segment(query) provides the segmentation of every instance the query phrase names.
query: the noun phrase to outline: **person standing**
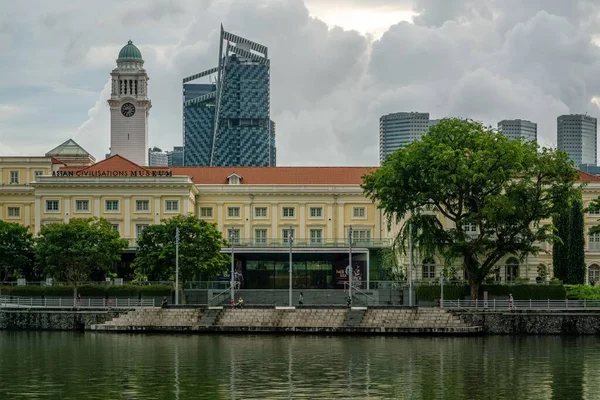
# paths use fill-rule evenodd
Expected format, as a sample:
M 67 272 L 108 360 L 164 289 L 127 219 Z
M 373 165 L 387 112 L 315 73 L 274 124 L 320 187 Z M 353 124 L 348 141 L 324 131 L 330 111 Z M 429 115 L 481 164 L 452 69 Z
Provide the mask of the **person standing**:
M 301 292 L 300 291 L 299 300 L 299 305 L 303 305 L 303 301 L 304 301 L 303 297 L 303 293 Z
M 514 299 L 512 295 L 512 293 L 510 293 L 508 299 L 509 310 L 512 310 L 516 309 L 515 305 L 514 304 Z

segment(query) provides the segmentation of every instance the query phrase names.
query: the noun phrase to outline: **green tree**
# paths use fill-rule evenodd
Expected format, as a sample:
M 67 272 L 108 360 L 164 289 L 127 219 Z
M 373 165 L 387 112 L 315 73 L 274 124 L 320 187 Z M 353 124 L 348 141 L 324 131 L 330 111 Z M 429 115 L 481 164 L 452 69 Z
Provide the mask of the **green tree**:
M 23 277 L 30 280 L 34 275 L 33 235 L 27 228 L 17 223 L 11 223 L 0 220 L 0 282 L 4 283 L 9 278 L 14 278 Z
M 536 144 L 531 142 L 512 141 L 475 121 L 456 119 L 444 119 L 430 129 L 423 139 L 398 150 L 385 160 L 382 166 L 364 177 L 363 190 L 384 211 L 389 225 L 396 223 L 401 225 L 394 243 L 404 252 L 406 248 L 411 224 L 414 242 L 423 257 L 438 252 L 448 265 L 460 259 L 471 288 L 472 299 L 478 298 L 482 282 L 498 261 L 510 254 L 522 257 L 540 252 L 536 242 L 553 241 L 555 232 L 551 224 L 541 225 L 541 221 L 549 218 L 559 210 L 567 206 L 572 195 L 579 189 L 574 186 L 578 173 L 564 152 L 544 148 L 538 153 Z M 452 223 L 447 224 L 440 217 Z
M 581 284 L 585 283 L 585 273 L 586 269 L 585 262 L 584 220 L 581 197 L 574 199 L 570 207 L 561 211 L 553 217 L 553 222 L 555 226 L 557 239 L 553 244 L 553 268 L 555 277 L 568 284 Z
M 568 279 L 565 283 L 574 284 L 585 284 L 585 278 L 586 269 L 585 260 L 585 251 L 584 228 L 584 217 L 581 199 L 573 202 L 571 209 L 571 219 L 570 224 L 571 226 L 569 242 L 570 241 L 568 273 Z
M 180 232 L 179 249 L 179 272 L 181 281 L 193 280 L 199 273 L 210 276 L 216 275 L 228 267 L 231 257 L 221 253 L 221 246 L 225 243 L 215 224 L 211 224 L 192 215 L 187 216 L 177 215 L 171 219 L 162 221 L 160 225 L 152 225 L 146 228 L 138 239 L 138 251 L 133 264 L 137 276 L 149 280 L 175 280 L 175 267 L 176 251 L 175 240 L 177 226 Z
M 120 261 L 122 251 L 127 248 L 128 241 L 120 238 L 118 232 L 113 230 L 110 222 L 104 219 L 91 218 L 87 219 L 72 219 L 67 223 L 59 223 L 43 226 L 39 236 L 36 240 L 36 259 L 39 269 L 53 278 L 74 285 L 74 297 L 76 293 L 76 286 L 81 282 L 88 280 L 92 273 L 106 273 L 116 263 Z

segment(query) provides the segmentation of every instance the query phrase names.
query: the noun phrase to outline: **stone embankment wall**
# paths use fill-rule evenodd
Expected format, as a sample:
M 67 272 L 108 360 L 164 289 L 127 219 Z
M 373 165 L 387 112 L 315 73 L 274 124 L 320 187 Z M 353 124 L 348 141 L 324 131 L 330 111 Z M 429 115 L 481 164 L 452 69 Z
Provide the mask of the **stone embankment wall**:
M 554 335 L 583 335 L 600 334 L 600 311 L 580 310 L 571 310 L 567 311 L 561 310 L 516 310 L 512 311 L 489 311 L 485 312 L 455 311 L 455 315 L 459 315 L 464 322 L 474 325 L 482 326 L 485 332 L 489 334 L 531 334 Z
M 55 310 L 47 309 L 39 310 L 33 309 L 29 310 L 27 309 L 11 310 L 8 309 L 4 310 L 0 310 L 0 330 L 85 330 L 89 329 L 91 325 L 103 323 L 117 317 L 124 312 L 121 311 L 93 310 Z

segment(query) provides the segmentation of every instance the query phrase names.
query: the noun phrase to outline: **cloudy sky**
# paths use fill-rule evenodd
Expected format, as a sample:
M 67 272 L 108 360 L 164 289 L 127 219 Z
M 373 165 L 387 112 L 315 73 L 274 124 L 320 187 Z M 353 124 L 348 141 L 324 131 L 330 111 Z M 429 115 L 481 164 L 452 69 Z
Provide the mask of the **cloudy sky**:
M 556 144 L 556 116 L 566 113 L 587 113 L 600 118 L 600 48 L 594 43 L 600 43 L 600 0 L 179 0 L 80 1 L 64 0 L 32 0 L 25 2 L 1 0 L 0 31 L 0 155 L 22 154 L 38 156 L 71 137 L 101 160 L 109 148 L 108 80 L 120 48 L 130 39 L 140 48 L 150 80 L 149 92 L 153 105 L 150 115 L 150 145 L 168 149 L 182 143 L 181 78 L 214 66 L 217 62 L 219 25 L 232 32 L 268 46 L 271 59 L 271 113 L 277 125 L 278 165 L 376 165 L 378 160 L 378 119 L 383 114 L 400 111 L 430 112 L 432 118 L 458 116 L 474 118 L 495 126 L 498 120 L 509 118 L 528 119 L 538 123 L 538 135 L 543 146 Z

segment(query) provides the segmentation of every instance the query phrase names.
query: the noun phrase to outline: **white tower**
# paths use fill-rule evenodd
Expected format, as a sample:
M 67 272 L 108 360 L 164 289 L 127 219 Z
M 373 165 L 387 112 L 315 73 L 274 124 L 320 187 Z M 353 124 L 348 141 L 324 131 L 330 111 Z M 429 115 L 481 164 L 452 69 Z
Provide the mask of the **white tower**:
M 111 97 L 108 101 L 110 107 L 111 127 L 110 153 L 112 157 L 117 154 L 139 165 L 148 165 L 148 118 L 151 102 L 147 96 L 147 83 L 149 79 L 143 67 L 144 62 L 138 48 L 129 40 L 127 45 L 122 48 L 117 59 L 117 68 L 111 72 L 112 80 L 112 86 Z

